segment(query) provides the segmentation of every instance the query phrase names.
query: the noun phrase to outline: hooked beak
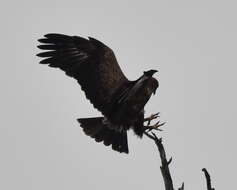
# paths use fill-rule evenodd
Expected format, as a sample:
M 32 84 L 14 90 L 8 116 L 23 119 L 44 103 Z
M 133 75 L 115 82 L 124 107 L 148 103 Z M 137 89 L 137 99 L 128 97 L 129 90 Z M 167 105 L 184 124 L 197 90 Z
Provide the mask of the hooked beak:
M 156 91 L 155 89 L 153 92 L 153 95 L 155 95 Z
M 144 71 L 144 74 L 147 76 L 152 77 L 154 73 L 159 72 L 156 70 L 150 70 L 148 71 Z

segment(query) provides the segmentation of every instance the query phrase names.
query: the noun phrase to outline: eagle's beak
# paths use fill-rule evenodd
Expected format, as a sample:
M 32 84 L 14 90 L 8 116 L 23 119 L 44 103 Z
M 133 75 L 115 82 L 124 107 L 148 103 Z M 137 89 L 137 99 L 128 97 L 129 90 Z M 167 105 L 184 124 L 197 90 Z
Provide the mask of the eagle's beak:
M 155 95 L 156 91 L 155 89 L 153 92 L 153 95 Z
M 150 70 L 151 74 L 151 76 L 158 72 L 158 70 Z
M 152 77 L 154 73 L 159 72 L 156 70 L 150 70 L 148 71 L 144 71 L 144 74 L 147 76 Z

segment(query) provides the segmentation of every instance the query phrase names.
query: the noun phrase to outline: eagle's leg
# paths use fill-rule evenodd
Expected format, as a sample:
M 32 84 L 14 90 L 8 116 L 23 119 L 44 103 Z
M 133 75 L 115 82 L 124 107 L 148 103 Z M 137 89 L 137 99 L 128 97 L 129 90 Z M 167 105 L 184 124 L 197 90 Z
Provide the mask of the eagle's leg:
M 144 130 L 149 132 L 149 131 L 153 130 L 157 130 L 161 131 L 163 130 L 159 128 L 164 125 L 166 122 L 159 123 L 161 122 L 159 120 L 156 124 L 152 125 L 150 125 L 144 126 Z

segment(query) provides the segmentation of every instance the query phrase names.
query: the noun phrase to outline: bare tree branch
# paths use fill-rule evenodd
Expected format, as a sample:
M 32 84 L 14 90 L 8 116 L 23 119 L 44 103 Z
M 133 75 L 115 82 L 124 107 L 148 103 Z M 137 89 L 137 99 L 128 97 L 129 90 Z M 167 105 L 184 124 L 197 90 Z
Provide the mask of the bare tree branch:
M 155 133 L 151 132 L 154 129 L 152 128 L 149 129 L 144 132 L 144 133 L 146 136 L 154 141 L 158 149 L 160 155 L 161 161 L 161 165 L 160 167 L 164 182 L 165 186 L 165 190 L 174 190 L 173 183 L 169 168 L 169 165 L 172 161 L 172 156 L 167 162 L 166 153 L 164 147 L 162 143 L 162 138 L 158 138 Z M 210 176 L 208 172 L 204 167 L 202 170 L 204 172 L 206 180 L 207 186 L 207 190 L 215 190 L 211 185 L 211 180 Z M 150 123 L 149 121 L 157 118 L 159 116 L 157 115 L 152 115 L 151 117 L 147 119 L 149 123 L 148 124 L 148 128 Z M 182 183 L 182 186 L 177 189 L 179 190 L 184 190 L 184 183 Z M 164 122 L 161 126 L 165 124 Z M 158 123 L 159 125 L 159 122 Z
M 145 132 L 146 137 L 147 136 L 154 141 L 157 147 L 160 154 L 161 162 L 162 164 L 160 168 L 161 170 L 162 175 L 164 180 L 165 186 L 165 190 L 174 190 L 172 178 L 169 169 L 169 164 L 171 163 L 172 159 L 171 157 L 169 160 L 170 161 L 167 161 L 166 154 L 165 150 L 162 143 L 162 139 L 157 137 L 154 133 L 151 133 Z
M 204 173 L 206 180 L 207 186 L 207 190 L 214 190 L 216 189 L 212 188 L 211 183 L 211 179 L 209 174 L 207 170 L 205 169 L 207 168 L 203 168 L 202 170 Z

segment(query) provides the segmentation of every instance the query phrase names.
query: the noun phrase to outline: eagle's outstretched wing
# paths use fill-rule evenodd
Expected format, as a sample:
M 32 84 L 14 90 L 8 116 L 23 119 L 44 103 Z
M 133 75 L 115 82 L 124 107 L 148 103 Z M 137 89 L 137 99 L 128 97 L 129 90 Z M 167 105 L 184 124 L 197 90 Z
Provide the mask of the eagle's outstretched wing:
M 81 37 L 75 36 L 70 36 L 59 34 L 48 34 L 44 36 L 45 38 L 39 40 L 42 44 L 37 47 L 41 49 L 47 51 L 37 54 L 37 56 L 45 58 L 39 63 L 43 64 L 47 64 L 51 67 L 55 67 L 59 68 L 64 71 L 67 75 L 72 77 L 76 79 L 85 93 L 87 97 L 95 107 L 105 115 L 107 115 L 109 111 L 109 104 L 113 92 L 118 88 L 125 83 L 129 82 L 121 70 L 120 66 L 118 64 L 115 56 L 112 50 L 101 42 L 93 38 L 86 39 Z

